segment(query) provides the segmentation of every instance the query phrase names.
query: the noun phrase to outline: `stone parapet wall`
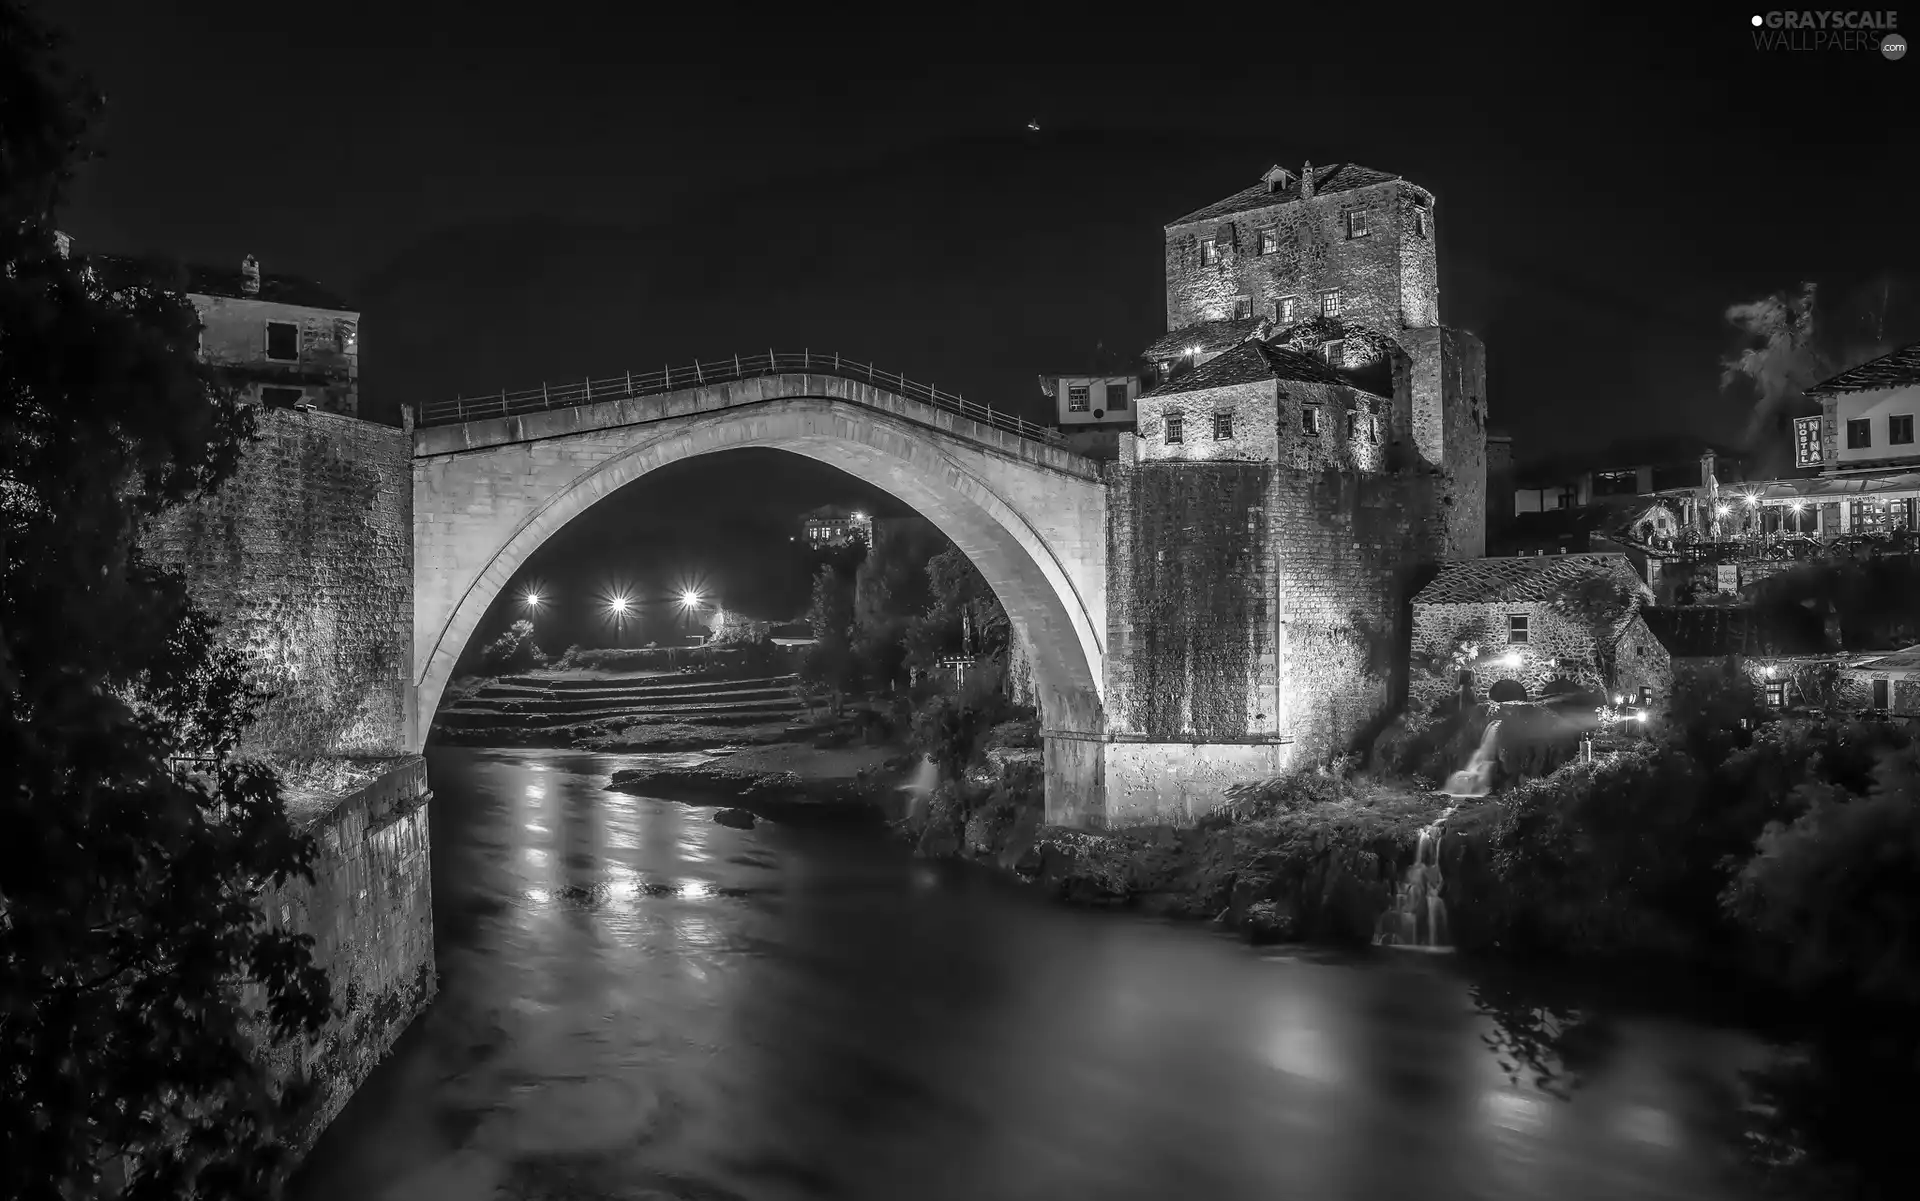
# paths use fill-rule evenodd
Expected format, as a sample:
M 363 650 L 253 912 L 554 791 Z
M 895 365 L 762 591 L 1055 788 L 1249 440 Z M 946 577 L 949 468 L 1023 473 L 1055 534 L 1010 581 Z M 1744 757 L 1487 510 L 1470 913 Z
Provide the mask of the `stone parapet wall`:
M 304 1155 L 436 993 L 426 763 L 419 755 L 395 758 L 384 773 L 304 824 L 319 844 L 311 883 L 297 879 L 266 889 L 261 905 L 273 925 L 312 936 L 314 962 L 329 973 L 336 1016 L 313 1045 L 269 1048 L 264 1057 L 276 1087 L 304 1080 L 315 1088 L 292 1129 L 282 1133 L 298 1157 Z

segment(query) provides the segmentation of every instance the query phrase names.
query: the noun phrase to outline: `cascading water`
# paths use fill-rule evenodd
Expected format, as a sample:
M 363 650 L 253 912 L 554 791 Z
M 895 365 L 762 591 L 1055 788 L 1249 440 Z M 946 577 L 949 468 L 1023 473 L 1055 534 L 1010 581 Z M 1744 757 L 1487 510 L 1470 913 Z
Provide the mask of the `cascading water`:
M 908 794 L 908 816 L 917 816 L 938 783 L 938 768 L 931 759 L 923 757 L 910 779 L 899 787 L 899 791 Z
M 1434 823 L 1420 831 L 1415 859 L 1396 891 L 1393 903 L 1377 922 L 1374 945 L 1433 947 L 1449 946 L 1448 915 L 1442 892 L 1444 882 L 1438 859 L 1444 823 L 1452 812 L 1451 808 Z
M 1487 725 L 1481 741 L 1464 768 L 1452 774 L 1440 790 L 1442 795 L 1463 799 L 1485 797 L 1492 792 L 1492 775 L 1497 755 L 1497 733 L 1501 723 L 1495 719 Z

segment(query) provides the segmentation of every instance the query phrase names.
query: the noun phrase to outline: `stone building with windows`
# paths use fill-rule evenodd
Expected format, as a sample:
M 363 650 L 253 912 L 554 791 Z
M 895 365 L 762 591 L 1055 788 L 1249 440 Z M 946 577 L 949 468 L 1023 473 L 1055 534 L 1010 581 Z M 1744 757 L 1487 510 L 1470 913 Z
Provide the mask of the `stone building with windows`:
M 319 283 L 299 276 L 264 274 L 256 257 L 248 255 L 236 269 L 163 264 L 115 256 L 89 255 L 85 262 L 110 282 L 159 281 L 184 293 L 196 308 L 202 323 L 201 354 L 206 361 L 221 365 L 246 398 L 268 409 L 316 410 L 347 416 L 359 416 L 359 312 Z
M 1427 708 L 1468 684 L 1482 697 L 1519 700 L 1577 691 L 1616 695 L 1643 707 L 1665 698 L 1671 682 L 1659 646 L 1642 615 L 1653 596 L 1624 554 L 1605 553 L 1497 557 L 1448 563 L 1413 599 L 1409 704 L 1416 709 Z M 1586 614 L 1566 601 L 1597 581 L 1611 584 L 1632 603 L 1618 614 Z
M 1395 176 L 1347 164 L 1297 171 L 1275 166 L 1254 186 L 1165 227 L 1168 334 L 1147 351 L 1150 380 L 1108 473 L 1108 797 L 1110 813 L 1196 814 L 1215 803 L 1225 784 L 1322 762 L 1350 750 L 1394 703 L 1407 600 L 1423 570 L 1445 559 L 1482 554 L 1485 538 L 1484 353 L 1473 335 L 1440 326 L 1431 194 Z M 1171 767 L 1160 762 L 1168 743 L 1191 748 Z M 1153 797 L 1171 775 L 1181 796 Z

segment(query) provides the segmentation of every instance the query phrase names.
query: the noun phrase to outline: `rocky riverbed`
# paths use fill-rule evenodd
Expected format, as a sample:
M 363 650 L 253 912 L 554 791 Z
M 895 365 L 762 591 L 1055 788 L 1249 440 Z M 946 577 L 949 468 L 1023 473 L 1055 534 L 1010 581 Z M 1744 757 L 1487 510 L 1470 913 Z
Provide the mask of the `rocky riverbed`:
M 612 790 L 717 807 L 716 820 L 732 825 L 747 825 L 740 815 L 775 821 L 878 821 L 888 816 L 907 766 L 898 748 L 865 745 L 825 747 L 795 741 L 767 745 L 711 749 L 697 754 L 660 755 L 643 765 L 616 770 L 609 785 Z

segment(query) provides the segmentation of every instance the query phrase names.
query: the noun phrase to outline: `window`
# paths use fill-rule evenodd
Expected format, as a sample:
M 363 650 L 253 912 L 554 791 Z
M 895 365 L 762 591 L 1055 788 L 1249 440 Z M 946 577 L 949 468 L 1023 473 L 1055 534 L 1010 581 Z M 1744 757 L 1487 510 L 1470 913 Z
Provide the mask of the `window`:
M 1166 416 L 1165 438 L 1166 443 L 1170 445 L 1184 443 L 1184 415 L 1180 413 L 1171 413 Z
M 1326 316 L 1338 316 L 1341 311 L 1341 294 L 1337 289 L 1323 294 L 1321 301 L 1321 315 Z
M 1276 253 L 1278 249 L 1278 232 L 1277 227 L 1269 227 L 1259 231 L 1259 254 L 1264 255 Z
M 1593 493 L 1597 496 L 1624 495 L 1634 495 L 1638 488 L 1638 473 L 1634 469 L 1620 470 L 1596 472 L 1593 481 Z
M 1357 440 L 1359 432 L 1360 414 L 1356 411 L 1349 411 L 1347 415 L 1346 435 L 1349 440 Z
M 1511 614 L 1508 619 L 1509 635 L 1509 644 L 1527 644 L 1529 640 L 1529 614 Z
M 1914 416 L 1909 414 L 1888 417 L 1888 441 L 1889 445 L 1913 444 L 1914 440 Z
M 1252 317 L 1252 301 L 1250 297 L 1240 297 L 1235 300 L 1233 314 L 1234 320 L 1244 320 Z
M 1653 692 L 1651 686 L 1641 686 L 1638 691 L 1638 703 L 1641 708 L 1646 708 L 1651 706 L 1653 699 Z
M 1282 298 L 1276 305 L 1277 320 L 1284 324 L 1293 324 L 1298 318 L 1298 298 Z
M 1416 205 L 1414 209 L 1414 222 L 1413 227 L 1416 236 L 1423 238 L 1429 237 L 1429 212 L 1425 205 Z
M 1377 417 L 1371 416 L 1367 420 L 1368 430 L 1368 441 L 1373 444 L 1378 444 L 1379 440 L 1379 423 Z
M 1767 681 L 1764 686 L 1766 704 L 1771 707 L 1784 708 L 1786 703 L 1786 681 L 1775 681 Z
M 1068 391 L 1068 411 L 1074 413 L 1083 413 L 1089 411 L 1090 389 L 1089 385 L 1070 385 Z
M 1855 419 L 1847 421 L 1847 445 L 1849 449 L 1862 449 L 1871 447 L 1871 419 Z
M 1303 434 L 1310 436 L 1317 436 L 1320 432 L 1319 410 L 1317 406 L 1307 405 L 1301 408 L 1301 426 Z
M 1233 411 L 1227 411 L 1218 411 L 1213 414 L 1213 438 L 1218 441 L 1228 441 L 1233 439 Z
M 1332 366 L 1344 366 L 1345 361 L 1344 354 L 1344 342 L 1339 340 L 1333 340 L 1326 343 L 1324 347 L 1326 362 Z
M 1128 410 L 1129 406 L 1128 384 L 1123 383 L 1108 383 L 1105 387 L 1105 407 L 1108 412 L 1123 412 Z
M 1886 710 L 1890 708 L 1890 680 L 1886 678 L 1876 678 L 1871 681 L 1872 689 L 1872 708 L 1878 710 Z
M 266 356 L 269 360 L 280 361 L 297 361 L 299 356 L 299 345 L 298 328 L 294 323 L 266 322 Z
M 260 399 L 262 406 L 268 408 L 291 408 L 302 402 L 304 397 L 303 389 L 296 388 L 274 387 L 262 387 Z
M 1347 213 L 1347 235 L 1349 239 L 1355 239 L 1367 237 L 1370 231 L 1368 213 L 1362 210 L 1355 210 Z
M 1217 264 L 1219 260 L 1219 248 L 1216 240 L 1211 238 L 1201 241 L 1200 246 L 1201 265 L 1208 266 Z

